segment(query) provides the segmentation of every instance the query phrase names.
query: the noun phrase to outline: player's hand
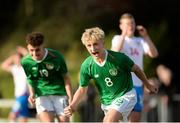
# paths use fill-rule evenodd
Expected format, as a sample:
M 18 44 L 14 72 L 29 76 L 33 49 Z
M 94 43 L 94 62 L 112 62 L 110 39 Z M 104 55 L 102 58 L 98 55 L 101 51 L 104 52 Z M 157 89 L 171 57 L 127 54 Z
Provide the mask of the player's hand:
M 34 95 L 30 95 L 28 99 L 28 100 L 32 107 L 33 106 L 35 105 L 35 99 Z
M 128 31 L 130 27 L 127 25 L 123 26 L 122 29 L 121 28 L 119 24 L 119 28 L 121 29 L 122 33 L 121 34 L 124 38 L 126 36 Z
M 141 25 L 137 25 L 139 26 L 136 26 L 136 28 L 139 33 L 142 37 L 148 36 L 147 30 Z
M 146 86 L 147 88 L 150 92 L 151 93 L 158 93 L 158 86 L 150 84 L 149 84 Z
M 71 106 L 69 106 L 65 108 L 64 111 L 66 117 L 71 117 L 74 111 Z

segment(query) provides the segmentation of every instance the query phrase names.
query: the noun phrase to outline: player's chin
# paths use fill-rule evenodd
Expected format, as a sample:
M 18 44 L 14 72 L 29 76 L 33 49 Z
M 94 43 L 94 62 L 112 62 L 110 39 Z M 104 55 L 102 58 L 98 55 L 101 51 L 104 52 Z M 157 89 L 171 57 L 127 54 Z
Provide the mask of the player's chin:
M 36 59 L 34 60 L 40 61 L 41 59 L 42 58 L 37 56 L 33 58 Z
M 97 59 L 95 58 L 99 58 L 99 55 L 95 54 L 97 55 L 93 55 L 92 54 L 93 58 Z

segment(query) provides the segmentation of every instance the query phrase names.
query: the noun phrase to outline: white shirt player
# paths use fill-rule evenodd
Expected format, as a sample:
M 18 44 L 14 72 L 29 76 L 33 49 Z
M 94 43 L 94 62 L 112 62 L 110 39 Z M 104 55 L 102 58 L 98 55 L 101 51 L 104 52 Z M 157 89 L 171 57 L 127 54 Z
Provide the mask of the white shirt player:
M 132 59 L 135 63 L 136 64 L 143 70 L 143 58 L 144 54 L 145 54 L 149 51 L 149 47 L 147 43 L 145 42 L 143 38 L 139 37 L 134 37 L 128 38 L 130 37 L 125 37 L 125 40 L 121 51 L 119 51 L 124 53 Z M 132 73 L 132 77 L 134 86 L 142 86 L 142 82 L 141 81 L 134 73 Z M 119 35 L 115 35 L 112 40 L 112 47 L 113 47 L 117 45 L 118 45 L 118 41 L 120 40 L 121 36 Z
M 11 72 L 13 76 L 14 83 L 15 89 L 14 87 L 15 91 L 14 89 L 15 92 L 15 96 L 18 97 L 23 95 L 27 93 L 28 91 L 28 89 L 26 77 L 24 70 L 22 67 L 23 66 L 13 65 L 12 64 L 11 71 Z

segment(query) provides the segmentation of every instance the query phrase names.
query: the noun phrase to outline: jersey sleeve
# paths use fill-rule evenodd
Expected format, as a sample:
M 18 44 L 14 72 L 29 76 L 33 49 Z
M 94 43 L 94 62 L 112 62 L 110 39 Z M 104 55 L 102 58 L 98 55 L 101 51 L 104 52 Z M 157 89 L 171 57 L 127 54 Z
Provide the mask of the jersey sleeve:
M 27 78 L 26 78 L 28 83 L 32 86 L 33 86 L 33 82 L 31 74 L 27 71 L 30 71 L 28 70 L 28 66 L 26 65 L 26 61 L 27 60 L 23 59 L 21 60 L 21 64 L 23 68 Z
M 118 45 L 119 41 L 119 39 L 122 37 L 119 35 L 115 35 L 112 40 L 112 45 L 111 43 L 112 47 L 116 47 Z
M 60 69 L 62 74 L 66 74 L 68 71 L 66 63 L 64 58 L 61 54 L 60 56 L 60 65 L 61 69 Z
M 131 70 L 134 64 L 133 60 L 128 57 L 128 56 L 123 53 L 122 56 L 123 56 L 122 63 L 122 64 L 125 70 L 126 69 L 127 71 L 131 71 Z
M 87 64 L 82 64 L 81 67 L 80 72 L 80 76 L 79 85 L 82 87 L 88 86 L 90 79 L 91 79 L 90 74 L 90 66 L 89 68 Z

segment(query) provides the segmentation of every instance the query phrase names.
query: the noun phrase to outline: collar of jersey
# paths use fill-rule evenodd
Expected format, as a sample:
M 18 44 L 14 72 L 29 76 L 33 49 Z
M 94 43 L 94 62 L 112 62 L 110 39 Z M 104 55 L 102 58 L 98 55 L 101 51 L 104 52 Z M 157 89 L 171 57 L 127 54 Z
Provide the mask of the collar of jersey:
M 45 54 L 43 58 L 42 59 L 37 61 L 37 63 L 39 63 L 43 61 L 46 57 L 48 53 L 48 51 L 49 50 L 45 49 Z
M 94 61 L 97 65 L 102 66 L 100 67 L 104 66 L 104 65 L 106 62 L 108 54 L 107 50 L 105 50 L 105 59 L 101 64 L 95 60 Z

